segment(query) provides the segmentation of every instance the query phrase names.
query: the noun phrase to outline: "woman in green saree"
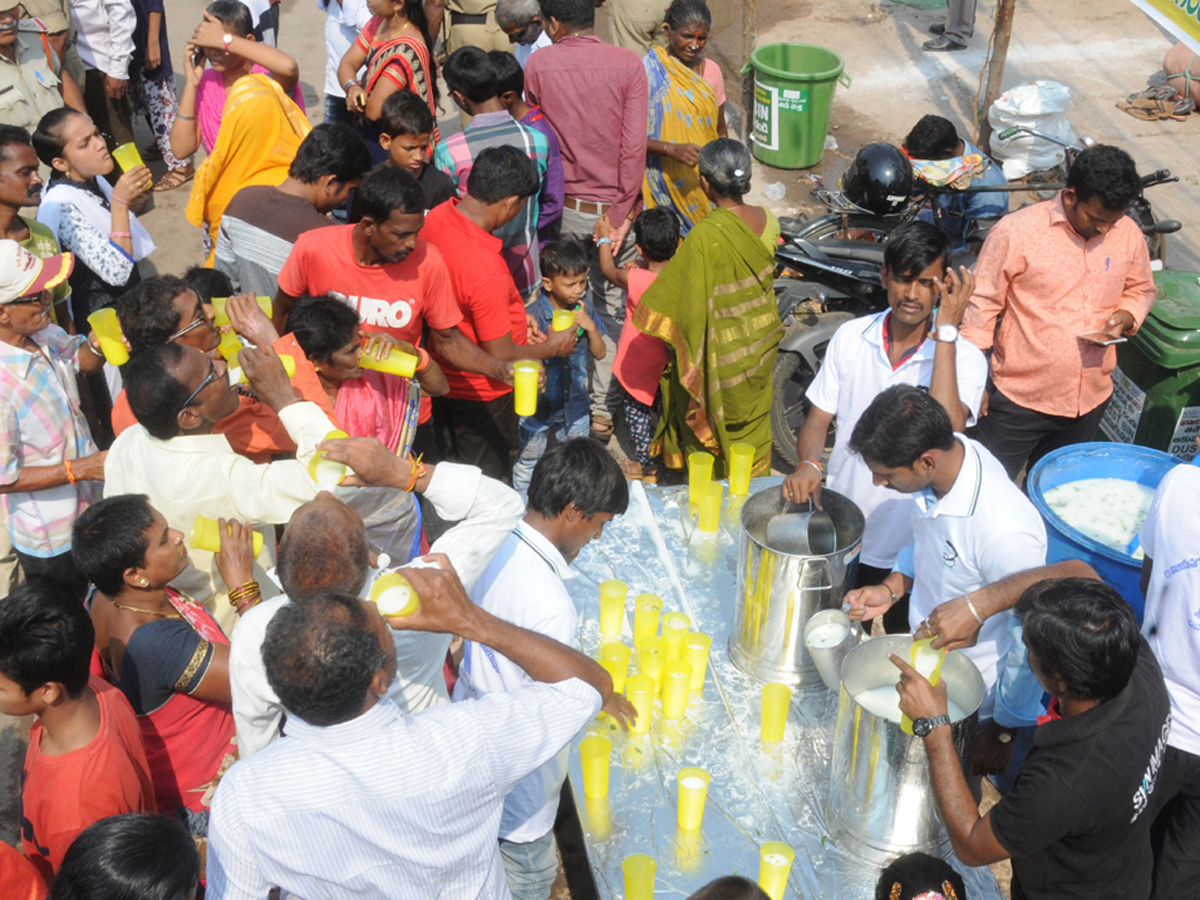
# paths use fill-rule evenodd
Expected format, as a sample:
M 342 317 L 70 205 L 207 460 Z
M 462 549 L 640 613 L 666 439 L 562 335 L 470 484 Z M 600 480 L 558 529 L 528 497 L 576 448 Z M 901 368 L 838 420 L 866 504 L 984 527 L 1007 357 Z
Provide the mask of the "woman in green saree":
M 770 410 L 774 361 L 782 331 L 774 294 L 774 250 L 779 238 L 779 222 L 769 210 L 742 202 L 750 187 L 751 157 L 745 146 L 732 139 L 720 138 L 705 145 L 698 156 L 701 186 L 716 208 L 690 231 L 682 246 L 644 294 L 634 314 L 634 324 L 642 332 L 660 337 L 674 356 L 662 378 L 663 409 L 653 450 L 669 468 L 682 469 L 690 452 L 705 450 L 717 457 L 713 477 L 721 478 L 731 443 L 746 442 L 756 447 L 753 474 L 769 473 L 771 447 Z

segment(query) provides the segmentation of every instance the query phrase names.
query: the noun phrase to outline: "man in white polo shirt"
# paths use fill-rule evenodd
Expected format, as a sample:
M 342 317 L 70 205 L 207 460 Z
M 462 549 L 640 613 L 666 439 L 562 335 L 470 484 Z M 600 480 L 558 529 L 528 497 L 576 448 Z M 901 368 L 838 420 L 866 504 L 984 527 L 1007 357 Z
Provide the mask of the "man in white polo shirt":
M 888 292 L 889 310 L 845 323 L 834 334 L 821 367 L 806 393 L 813 406 L 798 436 L 799 467 L 783 483 L 783 498 L 802 504 L 810 498 L 820 507 L 821 459 L 831 425 L 836 417 L 837 435 L 829 461 L 827 486 L 855 501 L 867 518 L 855 586 L 879 584 L 891 571 L 898 552 L 911 542 L 910 503 L 874 483 L 869 469 L 849 447 L 849 438 L 860 416 L 880 391 L 894 384 L 923 385 L 945 408 L 956 432 L 974 423 L 986 384 L 988 366 L 983 354 L 969 342 L 958 340 L 957 328 L 974 287 L 974 278 L 964 267 L 958 275 L 949 266 L 951 250 L 948 235 L 927 222 L 913 222 L 897 229 L 886 244 L 882 280 Z
M 1156 856 L 1152 900 L 1186 896 L 1195 891 L 1200 878 L 1200 687 L 1197 676 L 1200 671 L 1200 468 L 1181 464 L 1169 472 L 1159 486 L 1140 533 L 1144 556 L 1141 586 L 1146 601 L 1142 632 L 1161 665 L 1171 704 L 1172 725 L 1155 800 L 1160 804 L 1153 828 Z
M 904 592 L 911 591 L 909 623 L 913 633 L 942 602 L 964 597 L 970 610 L 970 593 L 1012 574 L 1045 563 L 1046 539 L 1044 524 L 1032 503 L 1008 478 L 1003 466 L 980 444 L 954 432 L 945 409 L 925 391 L 909 385 L 895 385 L 880 393 L 862 414 L 850 438 L 849 448 L 863 459 L 876 484 L 912 496 L 911 518 L 914 541 L 898 556 L 895 569 L 880 584 L 855 590 L 845 595 L 851 618 L 867 620 L 885 612 Z M 1026 662 L 1019 622 L 1010 610 L 984 621 L 974 645 L 962 650 L 982 672 L 986 694 L 979 710 L 980 721 L 993 720 L 982 735 L 977 760 L 997 743 L 1008 744 L 1017 728 L 1037 723 L 1043 693 Z
M 480 577 L 469 595 L 478 606 L 500 619 L 574 647 L 578 644 L 577 612 L 563 582 L 575 576 L 569 565 L 585 545 L 601 535 L 605 524 L 626 511 L 629 489 L 618 465 L 601 444 L 585 436 L 551 446 L 534 469 L 528 492 L 529 510 Z M 558 866 L 553 830 L 561 788 L 566 775 L 569 746 L 565 748 L 521 781 L 506 796 L 499 831 L 501 854 L 513 900 L 548 900 Z M 476 641 L 467 641 L 453 697 L 455 703 L 520 690 L 534 681 L 519 663 Z M 620 694 L 613 694 L 604 711 L 623 717 L 632 709 Z

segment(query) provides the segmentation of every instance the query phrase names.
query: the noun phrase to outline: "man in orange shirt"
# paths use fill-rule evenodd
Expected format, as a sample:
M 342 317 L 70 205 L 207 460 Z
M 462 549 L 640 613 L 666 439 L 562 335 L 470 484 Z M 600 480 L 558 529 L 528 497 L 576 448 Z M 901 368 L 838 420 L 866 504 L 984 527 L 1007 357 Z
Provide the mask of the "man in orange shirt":
M 975 273 L 976 285 L 963 320 L 961 335 L 991 356 L 992 383 L 987 415 L 980 420 L 975 437 L 1001 461 L 1011 478 L 1054 449 L 1092 440 L 1112 392 L 1111 374 L 1116 364 L 1116 350 L 1080 336 L 1103 331 L 1109 339 L 1135 333 L 1156 300 L 1147 245 L 1137 224 L 1125 214 L 1142 190 L 1132 159 L 1116 146 L 1097 146 L 1080 153 L 1068 173 L 1067 186 L 1056 197 L 1006 216 L 992 229 L 980 253 Z
M 119 813 L 156 811 L 156 801 L 137 719 L 123 694 L 97 676 L 88 676 L 95 637 L 90 617 L 81 603 L 70 595 L 51 586 L 29 584 L 17 589 L 0 604 L 0 713 L 13 716 L 36 715 L 23 768 L 21 798 L 21 829 L 24 854 L 48 883 L 71 843 L 80 832 L 96 821 Z

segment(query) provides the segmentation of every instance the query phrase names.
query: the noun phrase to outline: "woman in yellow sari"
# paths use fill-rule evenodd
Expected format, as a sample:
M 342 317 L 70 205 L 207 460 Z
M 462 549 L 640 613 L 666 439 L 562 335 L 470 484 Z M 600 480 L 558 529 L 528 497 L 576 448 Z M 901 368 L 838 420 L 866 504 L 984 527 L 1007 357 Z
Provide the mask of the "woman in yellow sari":
M 208 256 L 206 264 L 211 266 L 220 222 L 225 208 L 240 189 L 250 185 L 278 185 L 284 181 L 301 142 L 312 128 L 299 108 L 284 92 L 278 82 L 268 75 L 253 73 L 240 77 L 228 93 L 216 142 L 211 153 L 198 168 L 186 210 L 186 218 L 191 224 L 206 227 L 205 240 Z
M 649 86 L 649 135 L 643 192 L 646 208 L 670 207 L 681 217 L 683 235 L 708 214 L 712 205 L 701 188 L 697 163 L 701 146 L 727 134 L 724 112 L 726 96 L 720 66 L 703 56 L 711 24 L 711 13 L 703 0 L 673 0 L 665 15 L 664 29 L 668 38 L 668 48 L 653 47 L 644 60 Z

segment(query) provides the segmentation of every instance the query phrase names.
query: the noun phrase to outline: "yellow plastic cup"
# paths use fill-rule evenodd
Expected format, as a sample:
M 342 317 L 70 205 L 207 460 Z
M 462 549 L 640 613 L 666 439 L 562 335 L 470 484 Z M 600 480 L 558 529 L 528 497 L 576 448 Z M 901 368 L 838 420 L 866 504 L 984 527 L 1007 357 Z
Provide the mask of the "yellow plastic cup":
M 679 719 L 684 715 L 689 697 L 692 667 L 686 660 L 677 659 L 666 662 L 664 672 L 664 682 L 662 692 L 662 700 L 664 717 L 668 719 Z
M 517 416 L 532 416 L 537 412 L 538 389 L 538 380 L 541 369 L 540 362 L 528 360 L 521 360 L 513 363 L 514 375 L 514 408 Z
M 633 705 L 637 713 L 637 717 L 630 730 L 636 734 L 644 734 L 649 730 L 652 718 L 655 689 L 654 679 L 648 675 L 639 673 L 628 677 L 625 684 L 625 692 L 627 700 Z
M 663 602 L 661 597 L 650 593 L 642 593 L 635 598 L 634 628 L 634 645 L 637 646 L 647 638 L 657 635 Z
M 624 878 L 625 900 L 653 900 L 656 869 L 657 865 L 655 859 L 648 855 L 639 853 L 628 856 L 623 860 L 622 867 Z
M 729 478 L 730 495 L 748 495 L 751 475 L 756 449 L 752 444 L 737 442 L 730 445 Z
M 788 710 L 792 694 L 791 689 L 786 685 L 779 683 L 768 683 L 762 688 L 761 731 L 762 740 L 769 743 L 776 743 L 782 740 L 785 730 Z
M 373 353 L 364 352 L 359 362 L 362 368 L 391 374 L 403 378 L 411 378 L 415 375 L 416 367 L 419 361 L 418 357 L 408 354 L 397 348 L 393 348 L 389 354 L 382 360 L 376 359 Z
M 231 325 L 232 323 L 227 310 L 228 297 L 213 297 L 210 304 L 214 307 L 214 324 L 218 326 Z M 269 319 L 273 313 L 272 299 L 268 296 L 258 295 L 255 299 L 258 306 Z
M 782 900 L 786 888 L 791 866 L 794 859 L 794 850 L 784 842 L 772 841 L 764 844 L 760 850 L 760 861 L 758 885 L 773 900 Z
M 579 745 L 585 797 L 596 799 L 608 796 L 611 742 L 602 736 L 592 736 L 582 740 Z
M 698 451 L 688 454 L 689 503 L 694 505 L 699 503 L 698 487 L 711 481 L 714 462 L 714 458 L 712 454 L 702 451 Z
M 228 362 L 233 361 L 244 346 L 239 336 L 234 331 L 227 331 L 221 333 L 220 341 L 217 349 L 219 354 Z
M 557 332 L 568 330 L 573 326 L 575 319 L 575 312 L 571 310 L 554 309 L 552 313 L 552 330 Z
M 701 485 L 697 489 L 699 513 L 698 522 L 699 530 L 704 533 L 715 533 L 719 530 L 721 506 L 724 489 L 720 482 L 710 481 Z
M 239 364 L 239 354 L 241 347 L 234 353 L 232 358 L 228 360 L 228 375 L 230 383 L 234 385 L 241 383 L 249 383 L 249 377 L 245 371 Z M 280 354 L 279 358 L 289 379 L 294 377 L 296 369 L 294 357 L 286 354 Z
M 630 659 L 632 652 L 628 646 L 619 642 L 612 642 L 602 645 L 600 663 L 611 676 L 613 683 L 613 691 L 618 694 L 625 689 Z
M 913 667 L 933 685 L 937 684 L 940 678 L 940 671 L 947 651 L 943 648 L 937 649 L 931 648 L 933 637 L 913 641 L 909 650 L 910 661 Z M 913 734 L 913 721 L 906 715 L 902 714 L 901 723 L 902 733 Z
M 668 661 L 679 659 L 682 651 L 682 642 L 690 627 L 690 618 L 683 612 L 669 612 L 661 616 L 662 636 L 667 640 L 667 653 L 666 657 Z
M 692 665 L 691 691 L 696 692 L 702 690 L 705 676 L 709 651 L 712 641 L 711 637 L 700 632 L 690 632 L 683 638 L 681 657 Z
M 128 142 L 116 147 L 111 153 L 112 157 L 122 169 L 122 172 L 128 172 L 132 169 L 144 164 L 141 156 L 136 144 L 132 142 Z
M 368 598 L 375 604 L 382 615 L 388 617 L 399 617 L 411 615 L 419 608 L 419 597 L 406 577 L 398 572 L 387 572 L 380 576 L 373 584 Z
M 308 466 L 308 473 L 313 480 L 321 488 L 327 490 L 336 487 L 348 473 L 348 468 L 345 464 L 326 459 L 325 451 L 319 451 L 311 457 Z M 350 437 L 346 432 L 339 430 L 333 430 L 326 434 L 324 440 L 344 439 Z
M 705 769 L 697 767 L 685 767 L 678 772 L 678 807 L 677 820 L 679 829 L 685 831 L 695 831 L 700 829 L 704 812 L 707 790 L 712 777 Z
M 612 824 L 611 819 L 611 810 L 607 798 L 592 799 L 584 797 L 584 811 L 585 815 L 584 822 L 591 835 L 596 839 L 601 841 L 606 840 L 611 833 Z
M 667 640 L 661 637 L 653 636 L 646 639 L 635 647 L 638 653 L 638 667 L 640 673 L 648 675 L 654 679 L 656 695 L 662 691 L 667 649 Z
M 86 318 L 95 333 L 100 344 L 101 351 L 109 364 L 120 367 L 129 361 L 130 355 L 123 338 L 123 334 L 115 308 L 105 307 L 94 312 Z
M 599 624 L 601 634 L 607 636 L 614 636 L 620 634 L 628 588 L 624 582 L 617 580 L 606 580 L 600 583 L 600 601 Z
M 201 515 L 196 517 L 191 531 L 189 543 L 192 548 L 204 550 L 216 553 L 220 551 L 220 541 L 219 524 L 216 519 Z M 263 546 L 263 535 L 254 531 L 252 539 L 252 552 L 254 557 L 258 556 Z M 227 525 L 227 534 L 232 532 Z

